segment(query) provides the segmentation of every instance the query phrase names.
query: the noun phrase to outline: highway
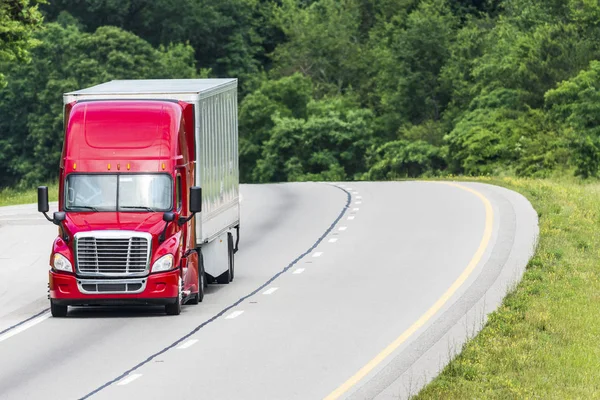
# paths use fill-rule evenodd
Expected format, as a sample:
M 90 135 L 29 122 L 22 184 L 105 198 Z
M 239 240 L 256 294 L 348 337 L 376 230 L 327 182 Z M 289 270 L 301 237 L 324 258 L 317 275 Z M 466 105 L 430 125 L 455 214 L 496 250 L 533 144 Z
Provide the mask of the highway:
M 210 285 L 202 304 L 184 306 L 181 316 L 165 316 L 163 307 L 71 308 L 66 319 L 48 317 L 47 280 L 49 253 L 57 229 L 30 205 L 0 208 L 0 399 L 125 399 L 142 398 L 267 399 L 401 399 L 417 393 L 485 322 L 485 315 L 496 308 L 508 289 L 519 280 L 535 247 L 538 233 L 537 214 L 525 198 L 503 188 L 476 183 L 413 182 L 300 183 L 242 186 L 240 251 L 236 254 L 235 281 L 228 285 Z

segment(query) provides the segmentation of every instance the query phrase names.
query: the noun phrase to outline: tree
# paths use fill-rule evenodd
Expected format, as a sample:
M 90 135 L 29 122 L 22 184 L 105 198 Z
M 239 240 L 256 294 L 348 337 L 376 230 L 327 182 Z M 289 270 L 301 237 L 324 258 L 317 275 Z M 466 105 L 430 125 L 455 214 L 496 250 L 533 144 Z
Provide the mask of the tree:
M 210 68 L 216 77 L 240 77 L 242 84 L 260 69 L 257 59 L 262 40 L 257 34 L 257 27 L 265 25 L 258 11 L 259 0 L 222 0 L 218 1 L 202 0 L 82 0 L 75 2 L 68 0 L 54 0 L 43 8 L 49 20 L 55 21 L 62 12 L 69 12 L 79 21 L 86 32 L 93 32 L 101 26 L 112 25 L 133 33 L 156 47 L 160 45 L 167 46 L 171 43 L 189 43 L 194 50 L 197 64 L 204 68 Z
M 549 91 L 545 95 L 546 105 L 552 118 L 563 126 L 563 134 L 571 136 L 573 141 L 573 162 L 577 168 L 576 173 L 583 177 L 598 176 L 600 165 L 600 62 L 592 61 L 588 69 L 582 71 L 570 80 L 560 83 L 557 88 Z
M 263 147 L 262 158 L 258 160 L 253 179 L 259 182 L 275 182 L 290 181 L 358 179 L 366 167 L 365 154 L 372 141 L 372 112 L 358 107 L 356 100 L 346 96 L 346 97 L 327 98 L 317 101 L 311 101 L 308 106 L 306 119 L 289 117 L 276 117 L 274 126 L 270 133 L 270 137 Z
M 38 5 L 46 2 L 43 0 L 3 0 L 0 4 L 0 69 L 0 89 L 6 85 L 6 77 L 2 71 L 8 63 L 17 62 L 29 62 L 30 58 L 28 50 L 35 46 L 38 42 L 33 38 L 33 33 L 41 28 L 42 22 L 42 16 L 38 9 Z

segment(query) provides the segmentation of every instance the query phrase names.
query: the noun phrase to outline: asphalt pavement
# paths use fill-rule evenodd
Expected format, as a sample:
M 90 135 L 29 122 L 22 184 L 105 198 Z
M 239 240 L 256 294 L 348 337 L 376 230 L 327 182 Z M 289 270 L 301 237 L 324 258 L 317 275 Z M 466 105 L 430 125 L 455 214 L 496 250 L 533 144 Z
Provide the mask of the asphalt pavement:
M 242 185 L 240 251 L 236 254 L 234 282 L 228 285 L 210 285 L 202 304 L 184 306 L 180 316 L 166 316 L 160 307 L 105 307 L 71 308 L 66 319 L 48 317 L 47 276 L 50 246 L 58 230 L 30 205 L 0 208 L 0 399 L 116 399 L 151 398 L 260 399 L 408 398 L 434 377 L 467 339 L 476 333 L 510 288 L 519 280 L 538 240 L 537 215 L 524 197 L 500 187 L 471 183 L 405 182 Z

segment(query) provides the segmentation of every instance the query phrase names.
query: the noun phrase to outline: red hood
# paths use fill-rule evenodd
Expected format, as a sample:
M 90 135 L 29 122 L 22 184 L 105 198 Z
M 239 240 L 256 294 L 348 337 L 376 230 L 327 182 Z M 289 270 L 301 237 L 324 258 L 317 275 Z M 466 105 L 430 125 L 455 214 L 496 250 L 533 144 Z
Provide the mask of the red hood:
M 82 212 L 68 212 L 66 220 L 67 229 L 72 233 L 96 230 L 127 230 L 151 233 L 155 238 L 164 228 L 163 213 L 159 212 Z

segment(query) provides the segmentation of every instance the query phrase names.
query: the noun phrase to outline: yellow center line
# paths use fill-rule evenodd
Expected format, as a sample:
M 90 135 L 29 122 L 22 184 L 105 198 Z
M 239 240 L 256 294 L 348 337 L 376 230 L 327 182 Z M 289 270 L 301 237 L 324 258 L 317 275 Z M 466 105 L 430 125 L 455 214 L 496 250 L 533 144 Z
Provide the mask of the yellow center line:
M 435 315 L 464 283 L 474 270 L 482 258 L 489 243 L 492 235 L 494 217 L 492 205 L 488 199 L 479 192 L 473 189 L 459 184 L 448 182 L 436 182 L 456 187 L 471 193 L 478 197 L 483 202 L 485 209 L 485 226 L 483 236 L 477 250 L 467 266 L 461 274 L 438 300 L 412 325 L 390 344 L 365 365 L 356 373 L 340 386 L 328 395 L 324 400 L 332 400 L 337 399 L 344 394 L 366 376 L 392 353 L 412 335 Z

